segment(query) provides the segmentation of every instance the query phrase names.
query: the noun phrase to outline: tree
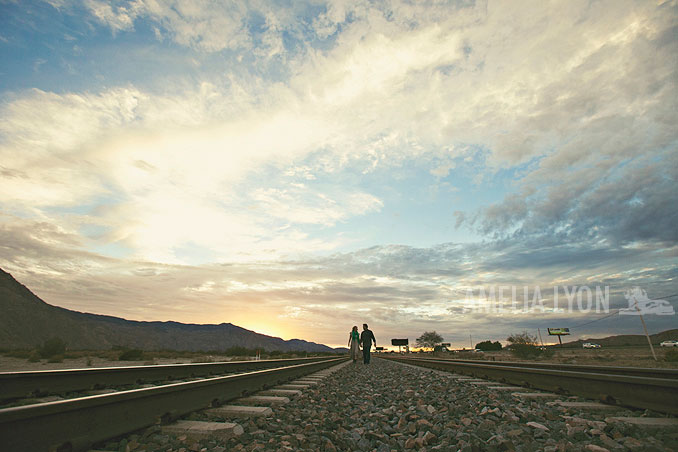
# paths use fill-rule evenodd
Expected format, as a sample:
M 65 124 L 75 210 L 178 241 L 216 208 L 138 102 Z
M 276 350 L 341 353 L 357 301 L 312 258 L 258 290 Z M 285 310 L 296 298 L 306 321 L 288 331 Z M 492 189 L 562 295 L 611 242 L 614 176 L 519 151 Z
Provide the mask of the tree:
M 487 341 L 479 342 L 479 343 L 475 345 L 475 348 L 480 350 L 487 351 L 497 351 L 502 349 L 502 344 L 498 341 L 492 342 L 488 340 Z
M 437 345 L 443 342 L 443 337 L 439 335 L 436 331 L 431 331 L 429 332 L 424 332 L 420 337 L 416 339 L 416 346 L 420 348 L 429 348 L 433 349 Z
M 533 346 L 537 345 L 537 340 L 536 336 L 531 335 L 525 331 L 526 332 L 511 335 L 507 338 L 507 342 L 508 342 L 512 345 L 533 345 Z

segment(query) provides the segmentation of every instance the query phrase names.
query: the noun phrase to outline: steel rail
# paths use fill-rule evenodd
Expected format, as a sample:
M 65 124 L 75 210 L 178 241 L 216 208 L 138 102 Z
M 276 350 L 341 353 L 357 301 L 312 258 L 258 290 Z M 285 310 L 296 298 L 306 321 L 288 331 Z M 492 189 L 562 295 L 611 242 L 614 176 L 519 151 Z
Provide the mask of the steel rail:
M 447 358 L 435 358 L 454 362 L 467 363 L 490 364 L 500 366 L 525 367 L 588 372 L 646 377 L 678 379 L 678 369 L 662 368 L 650 368 L 619 366 L 600 366 L 558 363 L 543 363 L 521 362 L 501 361 L 479 360 Z
M 678 415 L 678 380 L 665 378 L 646 377 L 565 370 L 460 362 L 439 359 L 382 357 L 382 358 L 414 365 L 475 376 L 511 384 L 596 399 L 608 403 Z
M 2 450 L 23 451 L 74 451 L 85 450 L 93 444 L 103 440 L 121 435 L 164 421 L 174 419 L 187 413 L 222 403 L 339 363 L 347 359 L 340 357 L 245 373 L 120 392 L 45 403 L 0 409 L 0 443 Z
M 0 400 L 7 400 L 48 393 L 55 394 L 107 387 L 156 382 L 196 377 L 234 373 L 316 361 L 330 359 L 326 357 L 249 361 L 236 361 L 212 363 L 200 363 L 94 368 L 36 371 L 4 372 L 0 374 Z

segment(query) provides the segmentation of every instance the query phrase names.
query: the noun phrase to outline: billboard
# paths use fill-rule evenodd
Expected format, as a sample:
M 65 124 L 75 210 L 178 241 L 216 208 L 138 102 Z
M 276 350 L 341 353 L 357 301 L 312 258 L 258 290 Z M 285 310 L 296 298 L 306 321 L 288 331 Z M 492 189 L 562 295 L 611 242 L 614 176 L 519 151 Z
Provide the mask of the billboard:
M 393 346 L 405 346 L 409 345 L 409 341 L 406 337 L 405 339 L 392 339 L 391 342 Z
M 559 336 L 564 335 L 570 335 L 570 333 L 569 328 L 548 328 L 548 334 L 551 335 L 555 335 Z

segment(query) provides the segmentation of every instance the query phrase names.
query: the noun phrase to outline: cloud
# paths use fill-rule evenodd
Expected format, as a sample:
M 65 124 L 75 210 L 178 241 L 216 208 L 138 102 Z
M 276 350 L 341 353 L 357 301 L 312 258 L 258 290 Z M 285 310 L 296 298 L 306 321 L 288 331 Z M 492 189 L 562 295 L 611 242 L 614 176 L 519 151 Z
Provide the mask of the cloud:
M 646 5 L 622 10 L 614 14 L 588 14 L 567 32 L 559 27 L 572 27 L 573 21 L 563 20 L 553 24 L 540 36 L 518 41 L 510 40 L 517 46 L 500 49 L 507 53 L 502 57 L 490 45 L 474 46 L 474 54 L 483 54 L 484 76 L 492 77 L 495 87 L 493 99 L 483 98 L 484 114 L 475 107 L 471 118 L 482 118 L 501 125 L 496 133 L 489 133 L 487 143 L 491 151 L 486 163 L 491 167 L 509 167 L 532 161 L 531 166 L 513 181 L 514 189 L 500 202 L 481 208 L 479 217 L 467 216 L 484 234 L 539 233 L 567 230 L 574 236 L 594 235 L 603 240 L 630 242 L 641 240 L 675 243 L 676 237 L 669 225 L 678 215 L 671 191 L 676 184 L 675 159 L 670 155 L 676 147 L 678 136 L 668 122 L 677 120 L 674 100 L 676 69 L 664 63 L 676 52 L 675 40 L 666 39 L 672 28 L 660 8 Z M 586 39 L 575 47 L 555 36 L 556 32 L 571 36 L 579 28 L 588 30 Z M 465 128 L 458 123 L 449 129 L 450 136 L 458 137 L 479 127 L 469 124 Z M 502 60 L 513 69 L 503 76 L 495 72 Z M 517 36 L 537 24 L 528 22 L 518 27 Z M 546 51 L 561 61 L 549 66 Z M 580 14 L 581 9 L 573 8 L 560 14 Z M 518 60 L 518 56 L 529 54 L 529 60 Z M 512 57 L 523 65 L 508 64 Z M 489 67 L 490 56 L 496 60 Z
M 113 6 L 109 3 L 96 0 L 86 0 L 85 6 L 97 20 L 109 26 L 113 32 L 123 31 L 132 29 L 134 25 L 134 21 L 141 11 L 142 7 L 142 3 L 137 1 L 131 2 L 127 5 L 119 5 Z
M 338 197 L 333 199 L 322 193 L 307 195 L 305 185 L 286 189 L 256 189 L 251 197 L 256 203 L 257 208 L 272 216 L 283 219 L 291 223 L 298 223 L 321 224 L 329 226 L 350 216 L 361 215 L 379 209 L 384 205 L 379 199 L 366 193 L 343 193 Z
M 0 133 L 0 196 L 3 213 L 2 262 L 55 299 L 73 306 L 149 319 L 163 315 L 161 300 L 178 300 L 173 311 L 183 319 L 205 319 L 202 301 L 229 320 L 246 301 L 297 321 L 298 331 L 307 331 L 302 323 L 317 318 L 313 337 L 325 337 L 337 321 L 353 324 L 358 316 L 380 321 L 395 338 L 403 324 L 412 335 L 429 321 L 451 333 L 469 321 L 441 315 L 464 288 L 491 283 L 573 283 L 600 281 L 621 285 L 632 277 L 653 287 L 669 288 L 675 269 L 677 207 L 676 192 L 676 43 L 672 4 L 621 2 L 614 8 L 581 2 L 535 4 L 526 9 L 503 3 L 415 2 L 333 2 L 324 4 L 281 6 L 267 2 L 145 1 L 107 3 L 91 0 L 85 4 L 90 22 L 110 28 L 113 40 L 145 28 L 157 30 L 154 52 L 172 51 L 182 62 L 164 67 L 174 81 L 141 88 L 134 80 L 110 81 L 96 89 L 55 92 L 38 89 L 2 94 Z M 340 253 L 365 227 L 357 221 L 346 231 L 340 227 L 364 215 L 397 211 L 396 201 L 432 184 L 452 184 L 460 190 L 433 210 L 409 211 L 414 223 L 427 215 L 435 219 L 448 209 L 456 228 L 475 228 L 487 238 L 476 244 L 432 243 L 429 237 L 416 237 L 428 246 L 383 245 Z M 137 64 L 146 52 L 127 52 L 120 64 Z M 79 9 L 62 1 L 52 4 L 75 15 Z M 71 302 L 66 287 L 78 287 Z M 492 321 L 472 318 L 480 326 Z
M 91 221 L 113 230 L 102 238 L 126 244 L 140 257 L 168 262 L 178 262 L 174 249 L 190 242 L 214 250 L 217 257 L 227 250 L 235 254 L 279 247 L 289 250 L 304 242 L 311 249 L 328 247 L 293 230 L 267 239 L 272 228 L 266 217 L 293 219 L 289 215 L 302 213 L 299 207 L 285 214 L 279 209 L 287 209 L 270 189 L 249 191 L 244 196 L 252 202 L 277 210 L 256 212 L 255 216 L 243 209 L 237 184 L 251 171 L 274 158 L 283 165 L 322 142 L 325 125 L 310 117 L 302 118 L 292 111 L 254 112 L 240 119 L 222 124 L 194 127 L 207 119 L 223 113 L 214 98 L 223 99 L 226 94 L 204 84 L 198 91 L 172 96 L 155 96 L 132 89 L 116 89 L 97 95 L 60 95 L 34 90 L 31 95 L 5 105 L 3 131 L 6 138 L 0 149 L 3 160 L 3 173 L 9 176 L 0 182 L 3 203 L 28 215 L 36 215 L 36 209 L 82 208 L 98 218 Z M 332 208 L 328 195 L 287 188 L 276 194 L 291 193 L 302 203 L 308 203 L 309 220 L 299 217 L 297 222 L 331 224 L 344 218 L 378 209 L 381 201 L 366 193 L 340 193 L 343 199 Z M 16 152 L 24 147 L 31 152 Z
M 631 283 L 646 288 L 653 298 L 677 292 L 675 254 L 657 258 L 655 249 L 595 249 L 593 244 L 562 244 L 557 237 L 550 241 L 500 242 L 484 244 L 445 244 L 430 248 L 383 246 L 303 260 L 278 260 L 187 266 L 108 258 L 82 250 L 83 240 L 69 231 L 58 231 L 48 225 L 16 219 L 4 222 L 0 232 L 2 247 L 0 265 L 49 302 L 70 308 L 143 320 L 177 320 L 202 323 L 232 322 L 249 328 L 257 324 L 257 313 L 266 312 L 274 323 L 285 324 L 288 332 L 303 331 L 306 337 L 337 345 L 343 340 L 342 326 L 365 322 L 373 324 L 383 340 L 389 337 L 416 337 L 425 330 L 436 329 L 449 339 L 462 344 L 469 328 L 475 336 L 484 330 L 494 340 L 504 339 L 510 333 L 554 324 L 573 325 L 598 318 L 590 313 L 527 313 L 510 311 L 510 300 L 504 312 L 468 312 L 461 309 L 468 289 L 477 294 L 481 288 L 516 285 L 522 309 L 522 286 L 540 286 L 546 307 L 551 307 L 552 287 L 560 285 L 561 307 L 565 301 L 564 287 L 610 285 L 611 308 L 627 306 L 622 293 Z M 670 328 L 670 319 L 648 318 L 652 331 Z M 651 261 L 655 267 L 643 267 Z
M 143 0 L 121 1 L 115 5 L 97 0 L 88 0 L 85 5 L 90 14 L 101 24 L 107 26 L 115 33 L 121 31 L 129 31 L 142 21 L 152 25 L 159 40 L 167 40 L 200 52 L 213 53 L 224 51 L 252 52 L 259 57 L 269 58 L 286 53 L 283 38 L 284 34 L 297 35 L 302 27 L 286 8 L 271 2 L 243 1 L 216 2 L 208 0 L 185 1 L 181 0 Z

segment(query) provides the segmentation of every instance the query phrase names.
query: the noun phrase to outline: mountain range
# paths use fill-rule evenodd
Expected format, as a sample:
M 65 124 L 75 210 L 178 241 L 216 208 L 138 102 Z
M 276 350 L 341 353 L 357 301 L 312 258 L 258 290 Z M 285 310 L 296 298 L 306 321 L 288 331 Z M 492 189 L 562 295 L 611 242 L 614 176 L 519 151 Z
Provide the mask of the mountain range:
M 0 349 L 24 349 L 33 348 L 54 337 L 62 338 L 70 350 L 96 350 L 109 349 L 116 346 L 148 350 L 185 350 L 194 351 L 223 350 L 233 347 L 260 348 L 266 350 L 322 352 L 340 352 L 346 349 L 334 349 L 325 345 L 298 339 L 287 340 L 257 333 L 229 323 L 213 324 L 187 324 L 170 321 L 134 321 L 116 317 L 79 312 L 48 304 L 0 268 Z

